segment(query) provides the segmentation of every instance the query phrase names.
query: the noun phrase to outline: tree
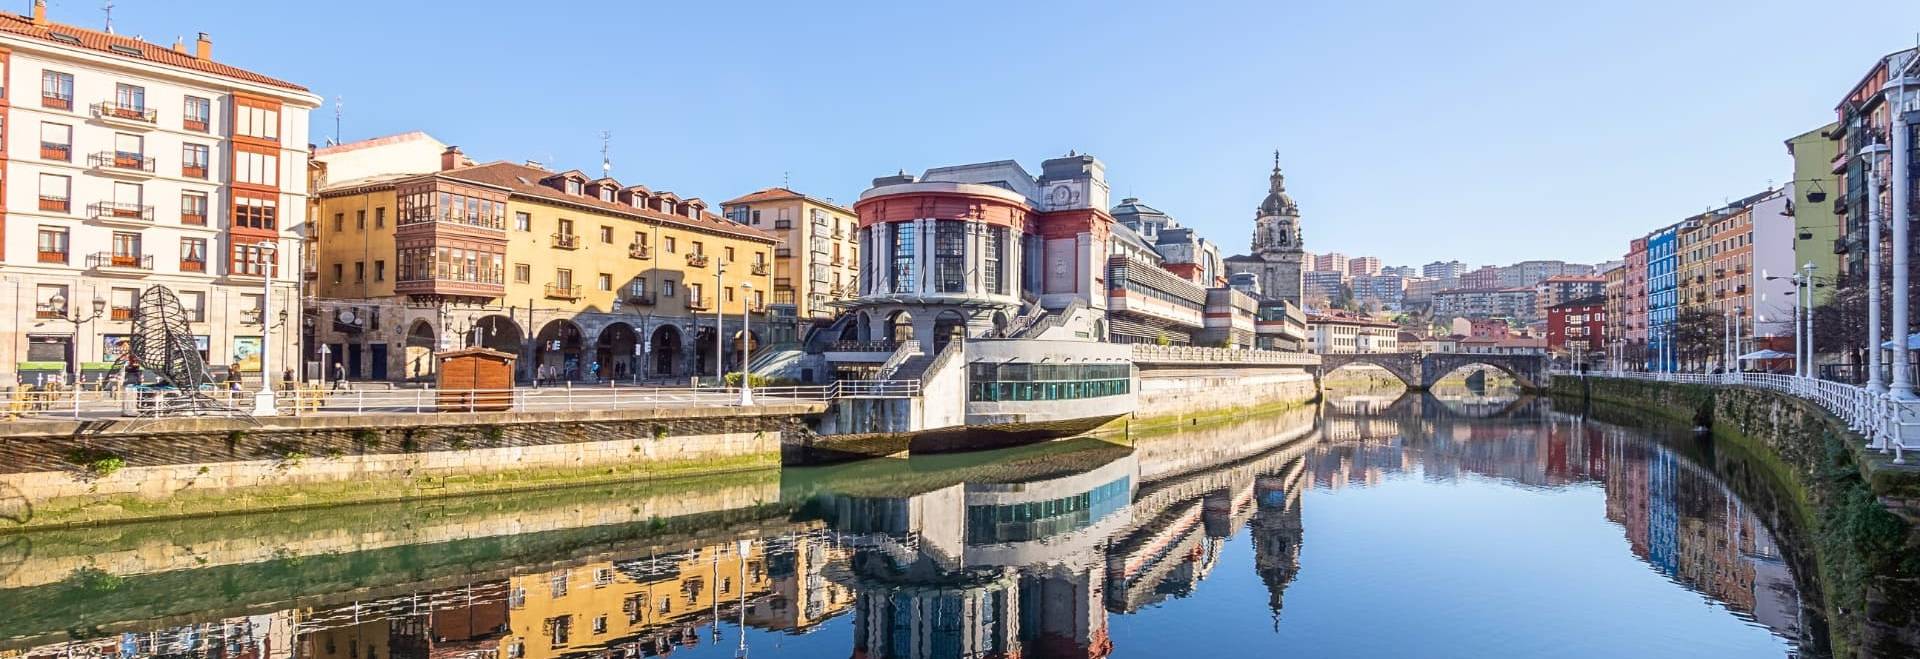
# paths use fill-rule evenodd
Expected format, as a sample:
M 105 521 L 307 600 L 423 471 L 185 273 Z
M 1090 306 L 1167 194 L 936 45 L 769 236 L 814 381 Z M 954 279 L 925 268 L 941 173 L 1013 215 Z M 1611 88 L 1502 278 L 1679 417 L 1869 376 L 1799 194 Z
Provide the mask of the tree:
M 1726 319 L 1717 311 L 1701 308 L 1689 308 L 1678 311 L 1672 325 L 1674 353 L 1681 370 L 1705 370 L 1712 364 L 1720 361 L 1720 356 L 1725 347 Z

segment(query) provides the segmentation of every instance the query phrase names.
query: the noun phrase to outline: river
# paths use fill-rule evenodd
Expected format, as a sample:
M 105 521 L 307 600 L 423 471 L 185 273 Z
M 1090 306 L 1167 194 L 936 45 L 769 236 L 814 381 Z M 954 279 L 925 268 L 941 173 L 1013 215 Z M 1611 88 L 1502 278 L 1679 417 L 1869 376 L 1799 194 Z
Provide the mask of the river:
M 0 657 L 206 657 L 212 659 L 556 659 L 562 657 L 1217 657 L 1722 657 L 1823 656 L 1825 640 L 1805 553 L 1784 513 L 1744 502 L 1781 500 L 1767 493 L 1734 493 L 1716 474 L 1732 459 L 1681 429 L 1618 427 L 1512 394 L 1457 391 L 1442 396 L 1345 396 L 1322 406 L 1150 435 L 1124 432 L 1002 451 L 883 460 L 716 477 L 319 510 L 0 535 Z

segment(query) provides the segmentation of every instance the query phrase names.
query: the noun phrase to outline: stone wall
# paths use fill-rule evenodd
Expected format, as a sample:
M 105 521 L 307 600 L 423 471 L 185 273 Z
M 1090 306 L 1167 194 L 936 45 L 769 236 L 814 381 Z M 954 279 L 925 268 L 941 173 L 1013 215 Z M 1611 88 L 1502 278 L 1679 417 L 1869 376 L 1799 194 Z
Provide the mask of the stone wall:
M 1916 504 L 1920 502 L 1920 466 L 1890 464 L 1891 457 L 1865 448 L 1865 440 L 1836 418 L 1811 403 L 1771 391 L 1741 387 L 1696 385 L 1594 377 L 1582 378 L 1554 377 L 1550 389 L 1552 394 L 1629 407 L 1634 414 L 1649 412 L 1711 429 L 1715 438 L 1758 456 L 1754 462 L 1767 473 L 1753 475 L 1773 482 L 1774 489 L 1791 493 L 1799 510 L 1795 521 L 1810 526 L 1803 535 L 1811 541 L 1835 656 L 1920 656 L 1920 533 L 1916 533 Z
M 1250 367 L 1176 370 L 1142 370 L 1138 379 L 1137 406 L 1131 418 L 1152 423 L 1175 422 L 1196 417 L 1229 415 L 1262 407 L 1305 404 L 1319 396 L 1312 374 L 1298 368 L 1286 367 Z
M 227 419 L 173 420 L 108 428 L 76 428 L 69 432 L 20 432 L 0 439 L 0 519 L 13 521 L 0 527 L 34 527 L 134 518 L 339 504 L 578 483 L 770 467 L 778 465 L 782 438 L 806 410 L 768 407 L 746 413 L 730 407 L 558 414 L 384 415 L 271 419 L 253 425 Z

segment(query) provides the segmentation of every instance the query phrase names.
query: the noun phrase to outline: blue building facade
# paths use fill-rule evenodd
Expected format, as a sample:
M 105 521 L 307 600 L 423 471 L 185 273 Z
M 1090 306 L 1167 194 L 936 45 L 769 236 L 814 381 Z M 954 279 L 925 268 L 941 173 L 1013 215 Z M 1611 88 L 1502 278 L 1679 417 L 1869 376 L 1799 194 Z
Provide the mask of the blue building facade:
M 1650 371 L 1677 371 L 1676 351 L 1672 349 L 1672 331 L 1678 308 L 1677 278 L 1677 237 L 1679 224 L 1657 230 L 1647 237 L 1647 274 L 1646 279 L 1648 306 L 1647 325 L 1648 335 L 1646 369 Z

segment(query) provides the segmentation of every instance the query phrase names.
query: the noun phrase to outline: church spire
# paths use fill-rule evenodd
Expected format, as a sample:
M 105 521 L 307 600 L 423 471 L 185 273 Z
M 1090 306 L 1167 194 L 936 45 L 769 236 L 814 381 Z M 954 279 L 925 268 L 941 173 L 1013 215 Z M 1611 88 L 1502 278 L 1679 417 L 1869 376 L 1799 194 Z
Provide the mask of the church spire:
M 1270 178 L 1270 193 L 1282 193 L 1285 191 L 1284 178 L 1280 165 L 1280 152 L 1275 149 L 1274 156 L 1274 166 Z

